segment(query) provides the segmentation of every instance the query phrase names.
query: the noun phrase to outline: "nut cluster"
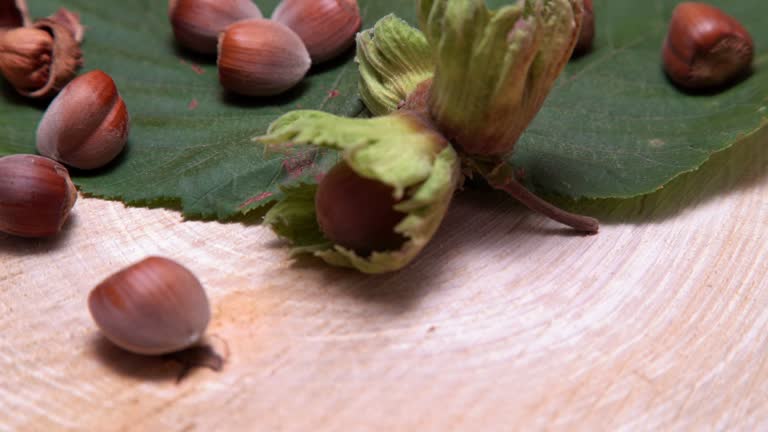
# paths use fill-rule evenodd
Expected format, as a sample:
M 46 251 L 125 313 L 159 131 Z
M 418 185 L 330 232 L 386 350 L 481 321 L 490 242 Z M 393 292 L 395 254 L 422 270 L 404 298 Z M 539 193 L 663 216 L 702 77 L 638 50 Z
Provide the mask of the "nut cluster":
M 234 93 L 249 96 L 274 96 L 295 87 L 305 76 L 312 65 L 330 60 L 345 52 L 353 43 L 356 32 L 360 29 L 361 21 L 357 0 L 283 0 L 274 11 L 271 20 L 263 19 L 260 10 L 249 0 L 171 0 L 169 7 L 169 16 L 177 42 L 187 49 L 205 54 L 218 53 L 219 80 L 224 88 Z
M 333 247 L 322 252 L 330 263 L 346 263 L 371 273 L 401 268 L 432 237 L 461 179 L 460 169 L 475 170 L 498 189 L 504 190 L 531 208 L 582 231 L 596 234 L 597 221 L 557 209 L 526 190 L 499 162 L 511 152 L 509 144 L 497 151 L 486 146 L 500 143 L 492 134 L 488 140 L 462 122 L 467 115 L 462 104 L 471 92 L 462 87 L 456 100 L 440 94 L 441 73 L 416 85 L 389 118 L 352 123 L 307 112 L 272 125 L 269 139 L 298 138 L 305 131 L 292 129 L 291 121 L 313 125 L 314 137 L 301 144 L 325 145 L 345 152 L 345 159 L 328 172 L 317 186 L 311 202 L 319 231 Z M 83 61 L 80 46 L 85 34 L 78 15 L 63 8 L 48 18 L 31 21 L 24 0 L 0 3 L 0 72 L 20 94 L 35 98 L 54 97 L 37 127 L 36 144 L 39 155 L 13 155 L 0 158 L 0 232 L 33 239 L 59 234 L 78 198 L 67 167 L 83 170 L 100 169 L 114 160 L 127 146 L 131 117 L 112 77 L 98 69 L 74 78 Z M 362 23 L 357 0 L 282 0 L 268 20 L 251 0 L 169 0 L 169 17 L 177 43 L 204 56 L 216 54 L 220 82 L 228 91 L 249 96 L 271 96 L 284 93 L 302 81 L 313 64 L 330 61 L 349 49 Z M 87 300 L 90 313 L 103 334 L 117 346 L 138 354 L 157 355 L 179 351 L 199 343 L 210 321 L 210 304 L 202 284 L 189 269 L 168 258 L 149 257 L 108 277 L 92 290 Z M 538 26 L 552 25 L 533 36 L 534 22 L 523 18 L 499 33 L 504 44 L 514 41 L 529 54 L 512 59 L 530 61 L 510 72 L 529 71 L 522 75 L 500 74 L 498 105 L 489 104 L 487 92 L 475 91 L 484 99 L 468 108 L 491 107 L 479 118 L 501 124 L 505 134 L 511 127 L 499 118 L 522 118 L 520 133 L 530 123 L 570 54 L 585 54 L 593 47 L 595 24 L 592 0 L 572 1 L 574 19 L 558 20 L 546 15 L 555 9 L 538 8 Z M 755 54 L 751 35 L 736 19 L 705 3 L 684 2 L 675 7 L 663 47 L 663 67 L 672 82 L 684 89 L 709 89 L 728 84 L 748 72 Z M 437 6 L 421 19 L 434 30 L 416 40 L 442 47 L 451 38 L 464 40 L 464 25 L 449 25 L 456 16 L 440 17 L 447 9 Z M 369 129 L 376 138 L 387 137 L 392 141 L 360 139 L 370 150 L 352 164 L 361 147 L 338 142 Z M 445 72 L 466 72 L 465 52 L 453 52 L 439 64 Z M 555 61 L 532 63 L 550 35 L 556 46 L 543 46 L 556 55 Z M 454 90 L 460 84 L 486 86 L 480 79 L 454 79 L 462 74 L 444 74 Z M 408 253 L 391 254 L 392 263 L 384 262 L 384 253 L 410 247 Z M 372 169 L 379 159 L 391 158 L 389 169 Z M 537 82 L 523 88 L 521 80 L 538 78 Z M 471 49 L 488 49 L 483 40 Z M 289 216 L 296 214 L 297 205 L 284 212 Z M 345 132 L 330 138 L 326 130 Z M 380 261 L 374 264 L 363 262 L 372 256 Z M 555 25 L 567 21 L 566 32 Z M 463 151 L 461 162 L 453 146 Z M 530 103 L 531 90 L 538 92 Z

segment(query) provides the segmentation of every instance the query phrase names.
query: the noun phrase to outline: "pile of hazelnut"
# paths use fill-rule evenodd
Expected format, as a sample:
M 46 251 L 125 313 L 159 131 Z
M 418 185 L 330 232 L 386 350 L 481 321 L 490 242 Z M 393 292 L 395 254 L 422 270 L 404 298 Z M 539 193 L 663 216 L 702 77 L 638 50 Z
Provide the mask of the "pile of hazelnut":
M 112 78 L 98 69 L 73 79 L 82 61 L 79 45 L 84 34 L 77 15 L 63 9 L 53 16 L 33 22 L 28 18 L 24 0 L 0 0 L 0 72 L 24 97 L 47 98 L 60 91 L 44 113 L 37 130 L 37 149 L 40 155 L 13 155 L 0 158 L 0 232 L 31 238 L 54 236 L 60 231 L 78 197 L 66 166 L 87 171 L 105 166 L 123 150 L 129 134 L 129 114 Z M 206 55 L 218 54 L 219 81 L 227 90 L 251 97 L 281 94 L 299 83 L 313 64 L 329 60 L 350 49 L 361 22 L 357 0 L 283 0 L 269 19 L 264 19 L 258 7 L 249 0 L 169 0 L 169 15 L 176 41 L 185 48 Z M 107 338 L 126 350 L 143 354 L 166 354 L 198 344 L 208 324 L 211 309 L 201 283 L 188 269 L 167 258 L 150 257 L 107 278 L 91 292 L 88 303 L 92 316 Z M 702 3 L 685 2 L 675 8 L 663 49 L 663 67 L 674 84 L 687 89 L 713 88 L 726 84 L 748 71 L 753 57 L 752 38 L 739 22 L 716 8 Z M 586 16 L 575 54 L 582 55 L 591 49 L 595 30 L 592 0 L 584 0 Z
M 125 104 L 112 78 L 101 70 L 95 70 L 74 78 L 82 64 L 81 43 L 85 34 L 78 15 L 64 9 L 49 18 L 33 21 L 29 19 L 25 0 L 0 0 L 0 73 L 25 97 L 45 99 L 55 96 L 39 123 L 36 144 L 39 155 L 13 155 L 0 158 L 0 232 L 27 238 L 51 237 L 59 233 L 78 197 L 67 167 L 88 171 L 106 166 L 122 152 L 128 140 L 130 118 Z M 259 8 L 249 0 L 170 0 L 169 17 L 177 42 L 185 48 L 205 55 L 218 53 L 219 81 L 229 91 L 248 96 L 270 96 L 284 92 L 298 84 L 314 64 L 333 59 L 351 47 L 361 23 L 357 0 L 284 0 L 276 9 L 271 20 L 263 19 Z M 168 258 L 149 257 L 109 277 L 92 290 L 88 302 L 92 317 L 107 338 L 118 346 L 135 353 L 153 355 L 172 353 L 200 343 L 211 315 L 208 299 L 200 282 L 187 268 Z
M 305 76 L 312 65 L 330 60 L 345 52 L 353 45 L 355 36 L 362 24 L 357 0 L 283 0 L 276 8 L 270 19 L 264 19 L 260 10 L 251 0 L 170 0 L 169 15 L 175 37 L 178 43 L 185 48 L 203 55 L 218 55 L 217 61 L 220 81 L 223 87 L 232 92 L 248 96 L 274 96 L 295 87 Z

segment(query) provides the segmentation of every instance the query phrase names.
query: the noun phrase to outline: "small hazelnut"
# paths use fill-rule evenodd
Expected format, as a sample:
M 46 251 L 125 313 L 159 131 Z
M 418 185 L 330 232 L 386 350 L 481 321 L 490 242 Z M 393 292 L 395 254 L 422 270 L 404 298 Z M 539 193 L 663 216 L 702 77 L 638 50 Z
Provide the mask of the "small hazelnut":
M 129 115 L 124 102 L 110 76 L 99 70 L 94 70 L 77 78 L 64 88 L 47 109 L 37 129 L 37 149 L 41 154 L 73 167 L 84 169 L 93 169 L 101 167 L 113 160 L 123 149 L 127 141 L 129 130 Z
M 584 8 L 584 12 L 581 30 L 580 31 L 578 40 L 574 50 L 574 55 L 577 56 L 582 55 L 591 50 L 593 43 L 595 31 L 595 22 L 593 6 L 593 0 L 583 0 Z
M 253 19 L 239 22 L 229 26 L 219 39 L 218 69 L 220 82 L 226 89 L 239 94 L 251 96 L 270 96 L 282 93 L 293 87 L 303 79 L 311 65 L 311 59 L 301 39 L 289 28 L 279 23 L 264 19 Z
M 169 259 L 160 257 L 149 257 L 110 276 L 93 289 L 88 298 L 89 310 L 95 322 L 107 338 L 119 347 L 138 354 L 155 355 L 165 354 L 185 349 L 199 342 L 209 322 L 210 310 L 208 299 L 202 286 L 193 273 L 183 266 Z
M 178 43 L 188 49 L 204 54 L 216 54 L 218 37 L 229 25 L 242 20 L 262 17 L 260 9 L 250 0 L 169 0 L 169 16 L 175 37 Z
M 361 256 L 366 256 L 375 251 L 398 250 L 405 240 L 403 236 L 395 232 L 395 228 L 406 215 L 394 209 L 398 201 L 394 198 L 394 188 L 374 180 L 365 178 L 356 173 L 348 164 L 343 162 L 338 164 L 327 173 L 320 182 L 315 197 L 315 204 L 317 221 L 323 234 L 334 243 L 354 251 Z
M 35 238 L 53 236 L 60 231 L 77 199 L 77 191 L 66 168 L 55 161 L 37 155 L 13 155 L 0 158 L 0 231 L 17 236 Z
M 701 89 L 721 86 L 739 77 L 749 70 L 754 54 L 753 40 L 745 28 L 734 18 L 715 7 L 703 3 L 687 2 L 680 4 L 674 9 L 663 49 L 663 62 L 666 73 L 673 82 L 681 87 L 689 89 Z
M 357 0 L 282 0 L 272 15 L 272 20 L 282 23 L 293 30 L 303 41 L 311 57 L 313 63 L 320 63 L 331 59 L 339 55 L 353 45 L 355 37 L 361 26 L 361 18 Z

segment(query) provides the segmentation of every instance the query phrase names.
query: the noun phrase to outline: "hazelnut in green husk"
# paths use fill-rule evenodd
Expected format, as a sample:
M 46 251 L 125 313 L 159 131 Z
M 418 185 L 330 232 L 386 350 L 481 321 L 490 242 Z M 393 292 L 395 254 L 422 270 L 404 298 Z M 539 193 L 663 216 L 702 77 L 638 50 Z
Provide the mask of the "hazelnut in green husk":
M 511 153 L 516 142 L 539 111 L 559 75 L 567 63 L 578 39 L 583 15 L 583 0 L 535 0 L 519 1 L 492 11 L 486 7 L 484 0 L 420 0 L 419 5 L 420 25 L 429 43 L 435 63 L 434 77 L 429 97 L 429 111 L 441 132 L 467 155 L 482 158 L 502 157 Z
M 423 112 L 460 153 L 465 171 L 483 178 L 492 186 L 509 194 L 531 209 L 583 232 L 596 233 L 599 225 L 596 220 L 564 211 L 539 198 L 517 181 L 507 160 L 520 136 L 538 112 L 569 58 L 579 37 L 584 10 L 582 0 L 522 0 L 495 10 L 489 10 L 483 0 L 420 0 L 418 8 L 422 33 L 410 27 L 407 23 L 392 16 L 381 19 L 372 30 L 365 31 L 359 36 L 357 57 L 361 73 L 360 94 L 365 104 L 374 114 L 391 112 L 407 104 L 409 109 Z
M 349 119 L 315 111 L 295 111 L 280 118 L 271 125 L 266 135 L 257 140 L 274 147 L 288 142 L 298 145 L 311 145 L 335 149 L 341 152 L 342 161 L 321 180 L 319 185 L 303 184 L 286 188 L 283 197 L 266 215 L 265 221 L 279 235 L 293 244 L 295 253 L 310 253 L 334 265 L 352 267 L 367 273 L 379 273 L 398 270 L 412 261 L 432 237 L 443 219 L 455 190 L 461 180 L 458 155 L 444 138 L 433 130 L 420 114 L 409 111 L 401 111 L 386 116 L 369 119 Z
M 411 262 L 434 235 L 463 176 L 478 174 L 494 187 L 508 193 L 532 209 L 583 232 L 596 233 L 599 224 L 593 219 L 568 213 L 540 199 L 517 181 L 507 160 L 521 134 L 535 117 L 574 49 L 582 21 L 583 0 L 522 0 L 492 11 L 486 7 L 484 0 L 419 0 L 418 9 L 422 33 L 392 15 L 382 19 L 371 29 L 358 34 L 356 59 L 360 68 L 360 97 L 376 118 L 348 119 L 313 111 L 296 111 L 279 118 L 259 140 L 272 147 L 287 143 L 338 149 L 343 160 L 317 184 L 304 184 L 283 188 L 284 196 L 267 214 L 265 220 L 277 234 L 291 242 L 296 253 L 311 253 L 333 265 L 352 267 L 369 274 L 398 270 Z

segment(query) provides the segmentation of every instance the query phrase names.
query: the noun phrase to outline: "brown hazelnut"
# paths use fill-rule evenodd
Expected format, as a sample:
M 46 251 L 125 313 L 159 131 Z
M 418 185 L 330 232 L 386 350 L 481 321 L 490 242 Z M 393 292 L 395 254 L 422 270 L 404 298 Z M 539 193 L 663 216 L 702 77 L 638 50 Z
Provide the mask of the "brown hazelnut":
M 688 89 L 701 89 L 721 86 L 741 76 L 749 70 L 754 54 L 753 40 L 745 28 L 734 18 L 715 7 L 707 4 L 694 2 L 680 3 L 674 10 L 663 48 L 663 65 L 668 76 L 675 84 Z
M 170 353 L 187 348 L 197 343 L 203 335 L 210 319 L 210 307 L 205 291 L 196 276 L 185 267 L 169 259 L 160 257 L 149 257 L 110 276 L 93 289 L 88 298 L 88 304 L 92 317 L 103 333 L 111 342 L 129 351 L 140 354 L 155 355 Z
M 52 236 L 60 231 L 77 199 L 77 191 L 66 168 L 55 161 L 37 155 L 13 155 L 0 158 L 0 231 L 17 236 L 38 238 Z
M 590 51 L 593 45 L 595 30 L 595 20 L 592 0 L 583 0 L 584 8 L 584 12 L 582 25 L 577 43 L 574 50 L 574 55 L 577 56 L 582 55 Z
M 66 86 L 50 105 L 42 118 L 37 130 L 37 148 L 40 154 L 80 169 L 93 169 L 101 167 L 113 160 L 123 149 L 127 141 L 129 130 L 129 116 L 126 106 L 111 77 L 102 71 L 95 70 L 78 77 Z
M 169 5 L 169 16 L 175 37 L 178 43 L 188 49 L 204 54 L 216 54 L 218 37 L 229 25 L 242 20 L 262 17 L 261 10 L 250 0 L 170 0 Z
M 8 29 L 0 32 L 0 72 L 15 88 L 22 95 L 34 98 L 40 98 L 52 96 L 74 78 L 78 69 L 82 66 L 82 52 L 79 46 L 83 36 L 83 29 L 76 14 L 63 9 L 50 17 L 36 21 L 31 26 Z
M 353 45 L 355 37 L 361 26 L 361 18 L 357 0 L 282 0 L 272 15 L 272 19 L 285 25 L 293 30 L 303 41 L 311 57 L 313 63 L 320 63 L 331 59 L 342 53 Z
M 219 79 L 224 88 L 239 94 L 251 96 L 270 96 L 282 93 L 293 87 L 303 79 L 311 65 L 311 59 L 301 39 L 289 28 L 279 23 L 264 19 L 256 19 L 238 22 L 232 25 L 220 36 L 218 62 Z
M 403 236 L 395 232 L 395 228 L 406 215 L 394 209 L 398 201 L 394 198 L 394 188 L 377 181 L 360 176 L 347 164 L 343 162 L 338 164 L 327 173 L 320 182 L 315 197 L 316 219 L 325 237 L 334 243 L 354 251 L 361 256 L 366 256 L 375 251 L 397 250 L 405 240 Z
M 30 20 L 26 0 L 0 0 L 0 33 L 4 30 L 18 27 L 27 26 L 30 24 Z

